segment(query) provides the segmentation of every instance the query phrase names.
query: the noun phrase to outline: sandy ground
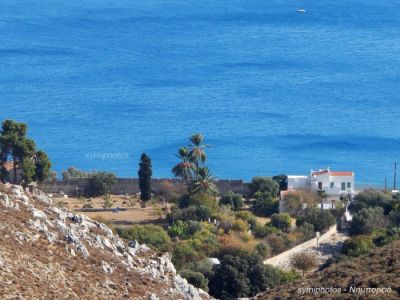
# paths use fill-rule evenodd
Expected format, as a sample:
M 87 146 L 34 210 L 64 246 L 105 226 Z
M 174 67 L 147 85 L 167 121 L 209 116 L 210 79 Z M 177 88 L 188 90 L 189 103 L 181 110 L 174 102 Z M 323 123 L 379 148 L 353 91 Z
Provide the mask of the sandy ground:
M 110 211 L 80 211 L 86 203 L 90 203 L 93 209 L 103 209 L 104 197 L 99 197 L 91 198 L 91 202 L 86 198 L 85 200 L 74 197 L 63 198 L 57 197 L 53 200 L 55 204 L 62 202 L 66 208 L 77 211 L 90 217 L 96 219 L 101 218 L 114 224 L 120 226 L 141 223 L 153 223 L 162 222 L 170 206 L 167 202 L 165 206 L 166 208 L 160 216 L 160 210 L 164 207 L 163 203 L 148 203 L 146 209 L 142 207 L 138 198 L 133 199 L 133 205 L 131 205 L 127 197 L 112 195 L 111 198 L 112 205 L 111 209 L 118 208 L 127 209 L 116 212 Z

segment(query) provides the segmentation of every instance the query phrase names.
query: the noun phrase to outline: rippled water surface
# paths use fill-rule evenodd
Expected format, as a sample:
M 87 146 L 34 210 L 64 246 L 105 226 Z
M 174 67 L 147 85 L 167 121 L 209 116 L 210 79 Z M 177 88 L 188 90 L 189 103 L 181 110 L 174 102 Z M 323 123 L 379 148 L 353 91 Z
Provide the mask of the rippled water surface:
M 191 133 L 201 131 L 213 146 L 209 151 L 209 166 L 219 178 L 248 178 L 256 175 L 270 175 L 278 173 L 307 173 L 309 169 L 329 166 L 333 169 L 348 169 L 357 171 L 357 182 L 382 184 L 385 175 L 391 176 L 392 161 L 400 160 L 400 2 L 387 0 L 355 1 L 275 1 L 198 1 L 152 0 L 142 1 L 102 0 L 37 1 L 1 0 L 0 8 L 0 119 L 11 118 L 28 123 L 31 136 L 50 154 L 55 169 L 59 171 L 71 165 L 85 169 L 110 170 L 121 176 L 136 176 L 138 158 L 143 151 L 152 156 L 155 176 L 169 177 L 171 168 L 176 160 L 173 154 Z M 114 154 L 101 158 L 97 154 Z M 303 7 L 307 13 L 297 13 Z

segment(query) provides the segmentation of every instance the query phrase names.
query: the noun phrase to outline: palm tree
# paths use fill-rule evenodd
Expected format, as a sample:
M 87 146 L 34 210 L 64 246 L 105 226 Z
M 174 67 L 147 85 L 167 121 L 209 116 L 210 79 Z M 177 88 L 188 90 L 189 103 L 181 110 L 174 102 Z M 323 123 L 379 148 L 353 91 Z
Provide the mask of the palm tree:
M 196 166 L 194 162 L 192 160 L 189 149 L 185 147 L 181 147 L 178 152 L 177 157 L 181 159 L 181 161 L 177 165 L 172 168 L 172 172 L 176 177 L 180 177 L 181 179 L 185 180 L 188 185 L 193 177 Z
M 205 152 L 205 148 L 207 148 L 211 146 L 203 144 L 204 137 L 202 134 L 198 133 L 193 135 L 189 138 L 189 139 L 191 143 L 188 147 L 189 147 L 189 157 L 190 155 L 192 161 L 196 164 L 197 167 L 199 167 L 200 163 L 204 164 L 206 160 L 207 157 Z
M 215 177 L 213 177 L 211 173 L 207 167 L 200 167 L 196 168 L 196 176 L 191 182 L 189 186 L 189 191 L 191 194 L 204 193 L 212 196 L 216 196 L 218 194 L 218 190 L 216 185 L 215 184 Z

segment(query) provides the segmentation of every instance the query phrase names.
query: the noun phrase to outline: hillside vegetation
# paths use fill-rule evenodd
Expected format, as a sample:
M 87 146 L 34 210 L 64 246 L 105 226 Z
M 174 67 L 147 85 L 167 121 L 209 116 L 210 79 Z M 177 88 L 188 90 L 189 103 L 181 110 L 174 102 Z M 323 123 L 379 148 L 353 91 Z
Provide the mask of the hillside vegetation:
M 168 254 L 159 255 L 146 246 L 134 241 L 123 240 L 104 224 L 70 211 L 53 206 L 51 198 L 39 191 L 32 194 L 26 191 L 20 185 L 0 184 L 0 299 L 136 299 L 150 300 L 167 299 L 195 300 L 211 298 L 205 293 L 195 288 L 177 274 Z

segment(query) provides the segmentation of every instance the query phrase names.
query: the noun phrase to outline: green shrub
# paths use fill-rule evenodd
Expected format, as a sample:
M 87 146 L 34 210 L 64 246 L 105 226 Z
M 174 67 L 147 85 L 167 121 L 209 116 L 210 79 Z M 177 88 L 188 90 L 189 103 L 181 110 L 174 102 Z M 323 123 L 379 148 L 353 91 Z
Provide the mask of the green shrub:
M 384 208 L 377 206 L 379 207 L 364 208 L 354 214 L 353 218 L 350 224 L 350 230 L 351 234 L 355 235 L 360 234 L 370 234 L 376 229 L 384 227 L 388 225 L 388 220 L 384 213 Z
M 180 198 L 179 203 L 179 208 L 182 208 L 181 209 L 193 206 L 196 207 L 206 207 L 208 208 L 210 212 L 216 212 L 218 207 L 217 201 L 215 197 L 209 195 L 204 193 L 197 193 L 199 194 L 189 195 L 185 195 Z
M 287 284 L 292 283 L 296 281 L 301 278 L 301 276 L 297 271 L 293 270 L 288 271 L 282 270 L 280 270 L 280 280 L 281 284 Z
M 284 251 L 287 247 L 288 242 L 286 237 L 278 234 L 272 234 L 267 237 L 267 242 L 271 248 L 273 254 L 275 255 L 280 253 Z
M 180 220 L 177 220 L 174 225 L 170 226 L 168 230 L 168 232 L 169 236 L 174 237 L 181 237 L 181 238 L 186 236 L 188 232 L 188 227 L 187 223 Z
M 247 232 L 248 230 L 248 225 L 245 221 L 238 219 L 240 220 L 235 220 L 235 221 L 232 225 L 232 230 L 239 232 Z
M 187 279 L 188 283 L 189 283 L 198 288 L 200 288 L 205 291 L 208 291 L 208 281 L 202 273 L 193 271 L 191 270 L 185 269 L 179 272 L 179 273 L 183 278 Z
M 279 201 L 273 198 L 269 193 L 257 192 L 255 196 L 256 198 L 253 208 L 254 213 L 260 216 L 267 216 L 267 217 L 275 213 L 278 213 L 279 205 Z
M 215 297 L 222 300 L 229 300 L 241 297 L 249 297 L 254 296 L 258 293 L 268 288 L 271 288 L 280 283 L 280 273 L 278 269 L 268 265 L 263 265 L 261 256 L 239 251 L 234 255 L 224 255 L 221 259 L 221 264 L 214 266 L 214 273 L 209 282 L 210 294 Z
M 229 192 L 224 195 L 223 195 L 219 201 L 219 204 L 222 205 L 227 205 L 231 207 L 232 209 L 236 211 L 242 208 L 244 203 L 243 200 L 242 195 L 231 192 Z
M 251 191 L 251 194 L 254 195 L 258 192 L 267 193 L 271 195 L 272 197 L 276 197 L 278 193 L 279 189 L 279 185 L 276 181 L 269 177 L 262 177 L 258 176 L 253 178 L 249 186 Z
M 286 191 L 288 188 L 288 179 L 287 175 L 283 174 L 278 175 L 274 176 L 271 178 L 276 181 L 278 183 L 279 187 L 279 191 Z
M 236 213 L 236 217 L 247 222 L 249 224 L 250 228 L 255 228 L 257 225 L 257 220 L 253 214 L 249 211 L 241 211 Z
M 266 258 L 270 256 L 271 252 L 271 248 L 270 247 L 267 243 L 261 242 L 257 244 L 255 248 L 256 253 L 262 257 L 262 258 Z
M 117 229 L 118 234 L 123 238 L 131 240 L 136 240 L 140 243 L 143 243 L 153 248 L 162 252 L 170 251 L 169 250 L 171 246 L 171 242 L 170 238 L 165 230 L 161 227 L 153 224 L 147 225 L 134 225 L 127 229 L 121 228 Z
M 187 223 L 187 234 L 188 236 L 192 236 L 196 234 L 198 232 L 202 231 L 203 229 L 204 228 L 202 223 L 201 222 L 189 220 L 189 221 L 185 222 Z
M 297 228 L 297 231 L 301 232 L 303 236 L 302 241 L 305 241 L 315 237 L 315 233 L 314 226 L 311 224 L 307 223 L 303 223 L 302 225 Z
M 89 186 L 87 191 L 86 191 L 89 195 L 90 196 L 100 196 L 108 194 L 110 194 L 111 190 L 113 186 L 116 182 L 116 178 L 114 174 L 105 172 L 98 172 L 100 173 L 96 173 L 92 174 L 89 180 Z
M 391 208 L 393 203 L 391 194 L 378 190 L 373 189 L 369 189 L 359 193 L 354 197 L 354 201 L 349 205 L 349 210 L 353 213 L 360 211 L 364 208 L 375 207 L 381 207 L 384 209 L 384 213 L 387 214 Z
M 291 219 L 289 215 L 285 213 L 280 213 L 282 214 L 273 214 L 271 217 L 271 224 L 272 226 L 280 229 L 285 232 L 288 232 L 289 229 L 291 224 Z
M 396 240 L 400 239 L 400 228 L 398 227 L 391 227 L 386 229 L 380 234 L 375 235 L 377 236 L 373 239 L 373 243 L 377 246 L 380 247 L 390 243 Z
M 284 211 L 288 213 L 289 215 L 294 217 L 298 215 L 301 212 L 302 208 L 301 194 L 297 192 L 289 192 L 285 194 L 283 201 Z
M 314 208 L 307 208 L 301 212 L 296 221 L 296 226 L 300 226 L 304 224 L 304 223 L 308 223 L 313 225 L 315 230 L 321 232 L 327 229 L 331 226 L 335 224 L 336 220 L 334 216 L 328 211 L 325 210 L 321 211 L 320 209 Z
M 172 261 L 177 270 L 180 270 L 184 268 L 188 263 L 199 260 L 202 258 L 205 258 L 205 255 L 200 253 L 199 252 L 195 250 L 194 245 L 189 241 L 182 241 L 184 242 L 175 243 L 173 246 L 172 257 Z
M 253 235 L 257 238 L 264 238 L 272 234 L 276 234 L 280 231 L 278 228 L 270 226 L 269 227 L 269 224 L 263 226 L 261 225 L 257 225 L 252 231 Z
M 356 257 L 366 253 L 371 249 L 375 246 L 374 245 L 370 236 L 363 236 L 362 235 L 346 240 L 343 245 L 342 252 L 342 253 L 348 256 Z
M 389 217 L 391 222 L 395 225 L 399 226 L 400 224 L 400 210 L 399 208 L 395 208 L 397 209 L 394 209 L 390 212 Z
M 181 220 L 186 221 L 190 220 L 201 221 L 207 220 L 213 216 L 213 214 L 209 207 L 201 205 L 202 206 L 193 206 L 193 205 L 181 209 L 177 208 L 173 208 L 171 214 L 169 215 L 169 219 L 172 220 Z

